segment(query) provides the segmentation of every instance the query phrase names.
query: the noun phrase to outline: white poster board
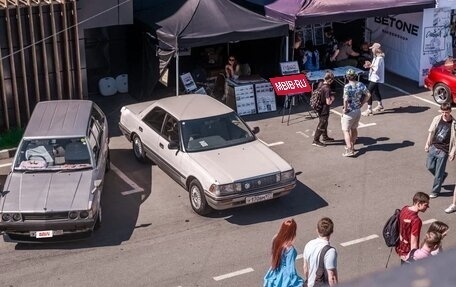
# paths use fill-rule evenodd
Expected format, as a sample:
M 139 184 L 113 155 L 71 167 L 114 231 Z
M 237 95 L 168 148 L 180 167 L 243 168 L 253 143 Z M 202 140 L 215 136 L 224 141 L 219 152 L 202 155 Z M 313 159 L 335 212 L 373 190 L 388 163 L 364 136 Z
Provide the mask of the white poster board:
M 192 73 L 184 73 L 186 74 L 182 74 L 180 77 L 183 84 L 186 92 L 189 92 L 197 90 L 197 87 L 191 74 Z
M 258 113 L 270 112 L 271 111 L 276 111 L 277 108 L 276 105 L 275 93 L 271 83 L 261 83 L 259 84 L 255 84 L 256 101 Z
M 451 8 L 447 7 L 442 8 L 437 8 L 425 9 L 423 14 L 423 29 L 422 36 L 423 42 L 421 46 L 420 65 L 419 85 L 423 87 L 424 80 L 432 66 L 437 63 L 445 60 L 448 56 L 452 56 L 452 37 L 450 33 L 451 25 Z
M 256 114 L 256 106 L 255 99 L 254 86 L 255 85 L 252 84 L 248 85 L 243 85 L 234 87 L 235 92 L 236 104 L 236 110 L 239 115 L 243 115 Z
M 284 75 L 289 75 L 296 74 L 300 73 L 298 61 L 290 61 L 288 62 L 281 62 L 280 64 L 281 74 Z

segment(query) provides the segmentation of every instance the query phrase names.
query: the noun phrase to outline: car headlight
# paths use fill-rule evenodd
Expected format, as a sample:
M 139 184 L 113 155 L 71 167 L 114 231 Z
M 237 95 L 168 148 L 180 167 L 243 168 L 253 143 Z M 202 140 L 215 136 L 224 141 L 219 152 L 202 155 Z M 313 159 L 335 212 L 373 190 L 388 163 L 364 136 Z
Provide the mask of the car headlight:
M 72 219 L 73 220 L 78 218 L 78 212 L 76 211 L 70 211 L 68 215 L 69 219 Z
M 281 173 L 281 181 L 289 181 L 294 179 L 295 177 L 294 169 L 290 169 L 292 170 L 286 171 Z
M 85 219 L 89 217 L 89 211 L 85 210 L 83 212 L 82 210 L 79 214 L 79 215 L 81 219 Z
M 241 192 L 242 191 L 242 187 L 241 183 L 230 183 L 232 184 L 217 185 L 215 184 L 211 185 L 210 190 L 211 192 L 216 194 L 219 195 L 225 195 L 237 192 Z
M 21 221 L 22 219 L 22 217 L 20 213 L 14 213 L 12 217 L 13 221 Z
M 12 217 L 13 216 L 9 213 L 3 213 L 2 216 L 2 221 L 6 222 L 11 221 Z

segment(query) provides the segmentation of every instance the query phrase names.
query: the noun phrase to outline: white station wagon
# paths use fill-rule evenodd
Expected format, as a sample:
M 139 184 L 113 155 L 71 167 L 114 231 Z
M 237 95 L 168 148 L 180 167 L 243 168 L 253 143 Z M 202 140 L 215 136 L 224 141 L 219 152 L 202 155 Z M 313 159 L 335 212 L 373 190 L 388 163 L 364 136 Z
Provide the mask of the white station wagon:
M 154 162 L 178 183 L 189 191 L 191 205 L 196 214 L 205 215 L 215 209 L 220 210 L 245 205 L 275 198 L 288 194 L 297 184 L 294 169 L 283 159 L 254 136 L 259 130 L 257 126 L 252 132 L 244 122 L 233 110 L 216 100 L 206 95 L 183 95 L 130 105 L 122 107 L 119 126 L 122 132 L 132 144 L 135 157 L 142 162 L 148 158 Z

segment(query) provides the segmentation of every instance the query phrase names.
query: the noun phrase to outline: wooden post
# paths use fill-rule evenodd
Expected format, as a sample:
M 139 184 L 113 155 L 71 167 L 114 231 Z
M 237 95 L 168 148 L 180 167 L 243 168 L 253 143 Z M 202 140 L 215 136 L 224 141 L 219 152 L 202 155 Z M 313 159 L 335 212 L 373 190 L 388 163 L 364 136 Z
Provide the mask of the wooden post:
M 10 127 L 8 113 L 8 108 L 7 97 L 5 88 L 4 83 L 5 83 L 3 67 L 3 60 L 1 48 L 1 44 L 0 47 L 0 81 L 1 87 L 0 91 L 2 100 L 3 112 L 3 117 L 6 127 L 8 131 Z
M 72 22 L 73 28 L 73 36 L 75 55 L 76 59 L 75 60 L 76 67 L 75 68 L 75 78 L 76 94 L 77 98 L 82 99 L 83 99 L 83 89 L 82 84 L 81 65 L 80 56 L 79 35 L 79 31 L 77 12 L 77 4 L 75 0 L 72 0 L 72 6 L 73 24 Z
M 18 4 L 16 8 L 17 26 L 17 31 L 19 43 L 19 48 L 21 63 L 22 73 L 23 93 L 26 111 L 27 117 L 28 120 L 30 117 L 30 106 L 29 104 L 28 85 L 26 69 L 26 65 L 24 47 L 23 33 L 21 15 L 21 9 Z
M 51 100 L 50 92 L 50 88 L 49 71 L 47 64 L 47 58 L 46 39 L 43 15 L 43 2 L 40 2 L 39 7 L 40 29 L 41 38 L 42 52 L 42 61 L 44 78 L 45 92 L 46 100 Z
M 73 99 L 73 89 L 71 71 L 70 57 L 69 46 L 68 27 L 67 22 L 67 18 L 66 5 L 65 1 L 61 1 L 61 9 L 62 9 L 61 13 L 62 19 L 63 41 L 64 54 L 65 68 L 64 73 L 66 81 L 67 90 L 66 91 L 66 95 L 67 93 L 69 99 Z
M 31 5 L 28 6 L 28 11 L 29 27 L 31 51 L 32 59 L 33 77 L 34 81 L 33 81 L 35 92 L 35 98 L 37 104 L 40 100 L 40 89 L 38 76 L 37 57 L 36 49 L 35 34 L 34 21 L 33 14 L 33 10 Z
M 61 74 L 60 55 L 58 47 L 58 41 L 56 27 L 55 19 L 54 4 L 50 4 L 51 28 L 52 37 L 54 65 L 55 73 L 57 98 L 60 100 L 62 99 L 62 81 Z

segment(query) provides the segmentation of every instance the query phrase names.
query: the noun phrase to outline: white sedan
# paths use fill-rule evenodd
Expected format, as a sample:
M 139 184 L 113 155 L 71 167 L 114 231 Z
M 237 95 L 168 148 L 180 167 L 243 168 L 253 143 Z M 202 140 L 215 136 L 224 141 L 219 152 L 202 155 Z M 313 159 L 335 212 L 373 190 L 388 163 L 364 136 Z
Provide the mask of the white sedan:
M 258 126 L 251 131 L 245 123 L 233 110 L 216 100 L 206 95 L 184 95 L 130 105 L 122 107 L 119 125 L 122 132 L 132 144 L 135 157 L 141 161 L 151 160 L 188 191 L 192 208 L 197 214 L 206 215 L 214 209 L 220 210 L 254 203 L 279 197 L 287 194 L 297 185 L 294 169 L 282 158 L 257 139 L 254 133 L 259 131 Z

